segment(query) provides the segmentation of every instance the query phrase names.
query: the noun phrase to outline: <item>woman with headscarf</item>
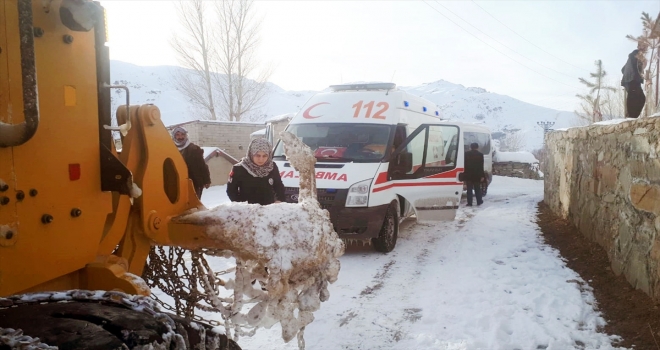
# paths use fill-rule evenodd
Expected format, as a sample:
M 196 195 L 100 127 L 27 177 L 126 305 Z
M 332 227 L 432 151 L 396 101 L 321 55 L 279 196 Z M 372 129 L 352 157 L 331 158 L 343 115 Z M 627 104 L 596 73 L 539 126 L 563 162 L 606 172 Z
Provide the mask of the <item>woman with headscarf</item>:
M 284 201 L 284 186 L 282 182 L 278 167 L 272 160 L 271 152 L 272 148 L 270 142 L 262 138 L 253 139 L 248 148 L 247 155 L 240 162 L 233 166 L 232 170 L 229 175 L 227 186 L 227 194 L 230 200 L 234 202 L 247 202 L 251 204 L 257 204 L 266 205 Z

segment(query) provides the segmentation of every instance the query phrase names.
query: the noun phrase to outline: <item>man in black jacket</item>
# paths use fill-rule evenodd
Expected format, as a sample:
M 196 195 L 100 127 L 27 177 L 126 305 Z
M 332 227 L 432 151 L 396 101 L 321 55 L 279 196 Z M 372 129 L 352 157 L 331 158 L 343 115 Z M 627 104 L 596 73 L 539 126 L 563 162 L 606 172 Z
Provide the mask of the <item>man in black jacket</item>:
M 482 198 L 481 183 L 484 179 L 484 157 L 482 153 L 478 151 L 479 146 L 478 143 L 473 143 L 469 146 L 471 150 L 465 153 L 465 158 L 464 162 L 465 166 L 464 177 L 467 187 L 467 206 L 472 206 L 473 190 L 477 201 L 477 205 L 481 205 L 483 202 Z
M 185 128 L 178 126 L 172 132 L 173 140 L 185 161 L 188 169 L 188 178 L 192 180 L 197 196 L 201 199 L 202 192 L 204 188 L 209 188 L 211 183 L 209 168 L 204 159 L 204 151 L 198 146 L 190 142 Z
M 645 104 L 646 100 L 642 86 L 643 81 L 642 74 L 644 67 L 644 55 L 646 52 L 646 44 L 639 42 L 638 45 L 638 49 L 634 50 L 628 55 L 628 59 L 621 71 L 623 74 L 621 84 L 625 89 L 627 93 L 626 105 L 627 115 L 628 118 L 638 118 Z

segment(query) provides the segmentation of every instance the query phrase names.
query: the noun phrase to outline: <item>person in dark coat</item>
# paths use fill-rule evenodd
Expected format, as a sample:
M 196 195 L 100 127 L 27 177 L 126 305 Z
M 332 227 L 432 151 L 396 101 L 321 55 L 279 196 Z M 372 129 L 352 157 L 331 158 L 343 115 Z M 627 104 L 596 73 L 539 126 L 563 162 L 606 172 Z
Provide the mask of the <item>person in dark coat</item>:
M 184 159 L 188 169 L 188 178 L 192 180 L 197 195 L 201 200 L 202 193 L 204 188 L 209 188 L 211 183 L 209 168 L 204 159 L 203 150 L 198 146 L 189 141 L 187 130 L 180 126 L 173 129 L 172 133 L 174 142 Z
M 227 186 L 227 195 L 232 202 L 246 202 L 252 204 L 257 204 L 266 205 L 274 203 L 284 202 L 284 186 L 277 165 L 273 162 L 271 153 L 272 149 L 270 142 L 262 138 L 253 139 L 248 148 L 247 155 L 238 163 L 234 165 L 229 175 Z
M 634 50 L 628 55 L 628 59 L 621 71 L 623 74 L 621 84 L 627 92 L 626 107 L 628 114 L 627 118 L 638 118 L 645 104 L 646 100 L 642 87 L 643 79 L 642 74 L 644 67 L 644 63 L 639 61 L 639 57 L 644 55 L 646 51 L 646 45 L 640 42 L 638 44 L 638 49 Z
M 466 152 L 465 155 L 464 166 L 465 164 L 464 178 L 467 188 L 467 206 L 472 206 L 473 198 L 473 190 L 477 201 L 477 205 L 481 205 L 483 203 L 482 196 L 481 183 L 484 179 L 484 157 L 482 153 L 478 151 L 479 146 L 477 142 L 470 145 L 470 151 Z

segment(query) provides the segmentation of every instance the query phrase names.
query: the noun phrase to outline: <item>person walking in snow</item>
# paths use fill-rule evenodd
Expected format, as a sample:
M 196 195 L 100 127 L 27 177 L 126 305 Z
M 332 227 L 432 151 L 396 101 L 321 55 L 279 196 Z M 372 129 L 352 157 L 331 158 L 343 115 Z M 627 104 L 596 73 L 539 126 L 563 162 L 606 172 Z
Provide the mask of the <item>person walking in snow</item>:
M 238 163 L 234 165 L 229 175 L 227 186 L 227 195 L 232 202 L 247 202 L 251 204 L 258 204 L 265 205 L 282 202 L 284 201 L 284 186 L 277 165 L 273 162 L 271 154 L 272 148 L 270 142 L 263 138 L 256 138 L 250 142 L 246 156 Z
M 473 198 L 473 190 L 476 197 L 477 205 L 481 205 L 483 203 L 482 196 L 481 182 L 484 181 L 484 157 L 482 153 L 478 151 L 479 146 L 477 142 L 470 145 L 470 151 L 465 152 L 465 158 L 464 163 L 465 165 L 464 178 L 467 188 L 467 206 L 472 206 Z
M 173 141 L 179 150 L 185 161 L 188 169 L 188 178 L 192 180 L 198 198 L 201 199 L 202 193 L 204 188 L 209 188 L 211 183 L 209 168 L 204 159 L 203 150 L 198 146 L 190 142 L 187 130 L 180 125 L 172 130 Z
M 646 100 L 642 87 L 643 79 L 642 74 L 645 64 L 646 45 L 642 42 L 638 42 L 638 48 L 629 54 L 627 62 L 621 70 L 623 74 L 621 84 L 625 89 L 627 93 L 626 105 L 627 115 L 628 118 L 638 118 L 645 104 Z

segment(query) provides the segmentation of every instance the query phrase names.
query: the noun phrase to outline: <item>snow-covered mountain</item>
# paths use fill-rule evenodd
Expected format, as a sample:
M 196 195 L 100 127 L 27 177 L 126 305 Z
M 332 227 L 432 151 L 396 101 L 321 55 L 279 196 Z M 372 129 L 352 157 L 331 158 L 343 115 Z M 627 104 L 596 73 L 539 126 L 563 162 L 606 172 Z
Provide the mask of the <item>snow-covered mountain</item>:
M 534 105 L 503 95 L 496 94 L 477 87 L 467 87 L 441 80 L 435 82 L 409 87 L 398 87 L 411 93 L 425 98 L 437 104 L 445 118 L 485 124 L 490 127 L 494 135 L 519 131 L 523 134 L 525 142 L 524 148 L 529 151 L 538 148 L 542 145 L 543 130 L 536 122 L 543 121 L 555 122 L 553 128 L 564 128 L 570 126 L 575 117 L 573 112 L 560 111 Z M 170 125 L 200 118 L 191 107 L 187 98 L 177 90 L 172 81 L 173 74 L 182 67 L 162 66 L 152 67 L 140 66 L 118 61 L 111 61 L 111 79 L 113 83 L 127 85 L 130 89 L 131 104 L 153 103 L 160 108 L 163 121 L 166 125 Z M 266 120 L 271 117 L 287 113 L 296 113 L 309 98 L 318 91 L 286 91 L 274 84 L 269 84 L 270 91 L 263 107 L 255 113 L 254 121 Z M 125 103 L 125 96 L 120 89 L 112 92 L 113 100 L 113 111 L 120 105 Z

